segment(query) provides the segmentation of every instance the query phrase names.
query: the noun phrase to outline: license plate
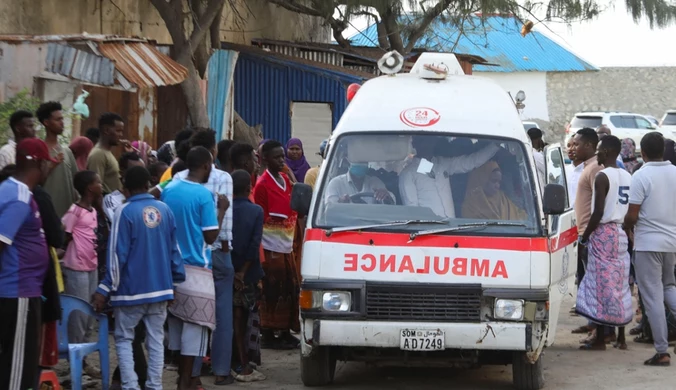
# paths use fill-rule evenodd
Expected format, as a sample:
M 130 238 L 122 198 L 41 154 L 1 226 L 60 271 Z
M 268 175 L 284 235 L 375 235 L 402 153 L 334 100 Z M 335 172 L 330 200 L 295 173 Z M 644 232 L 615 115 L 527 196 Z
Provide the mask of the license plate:
M 439 351 L 445 349 L 444 340 L 444 332 L 440 330 L 402 329 L 400 336 L 400 350 L 417 351 Z

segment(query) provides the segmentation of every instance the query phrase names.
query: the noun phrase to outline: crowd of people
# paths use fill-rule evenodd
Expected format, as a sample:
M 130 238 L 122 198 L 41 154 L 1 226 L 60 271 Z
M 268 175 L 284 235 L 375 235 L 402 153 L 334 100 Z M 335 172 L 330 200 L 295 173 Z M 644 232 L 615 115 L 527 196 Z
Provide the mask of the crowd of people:
M 676 190 L 676 165 L 674 142 L 663 138 L 659 132 L 647 133 L 640 142 L 640 161 L 637 157 L 636 146 L 631 139 L 619 140 L 605 125 L 597 129 L 583 128 L 568 141 L 568 155 L 571 161 L 566 171 L 569 198 L 575 212 L 579 237 L 577 277 L 578 291 L 576 303 L 570 314 L 581 315 L 588 319 L 588 323 L 576 329 L 572 333 L 588 335 L 581 342 L 581 350 L 605 350 L 608 343 L 614 343 L 615 348 L 626 349 L 625 327 L 633 321 L 632 287 L 637 284 L 642 319 L 638 326 L 628 332 L 638 336 L 636 341 L 652 341 L 657 353 L 643 363 L 650 366 L 670 366 L 668 347 L 669 328 L 673 328 L 673 317 L 676 313 L 676 201 L 673 195 Z M 538 129 L 529 132 L 537 154 L 544 146 Z
M 47 101 L 35 112 L 17 111 L 9 118 L 13 137 L 0 151 L 0 308 L 0 389 L 37 389 L 40 370 L 58 363 L 56 322 L 61 320 L 61 293 L 90 302 L 96 311 L 110 315 L 118 364 L 111 385 L 126 389 L 161 388 L 163 369 L 178 370 L 178 390 L 200 388 L 204 362 L 208 362 L 216 385 L 266 380 L 259 370 L 262 349 L 298 349 L 299 320 L 300 258 L 304 218 L 290 207 L 292 186 L 299 181 L 314 187 L 320 167 L 308 164 L 301 140 L 293 138 L 284 145 L 276 140 L 263 140 L 258 147 L 228 140 L 217 142 L 215 131 L 207 128 L 186 128 L 155 152 L 146 142 L 123 140 L 125 119 L 111 112 L 99 116 L 98 125 L 64 147 L 59 141 L 65 127 L 61 104 Z M 647 133 L 641 142 L 641 163 L 632 140 L 619 140 L 604 127 L 580 130 L 568 143 L 567 191 L 575 210 L 579 236 L 578 295 L 574 311 L 590 321 L 573 332 L 589 334 L 581 349 L 602 350 L 612 340 L 619 349 L 627 348 L 624 329 L 633 319 L 631 284 L 638 284 L 643 320 L 630 334 L 650 333 L 657 352 L 645 365 L 669 366 L 668 330 L 676 311 L 676 206 L 673 195 L 676 190 L 676 147 L 657 133 Z M 434 214 L 453 217 L 456 212 L 475 218 L 524 219 L 525 212 L 500 192 L 501 171 L 491 158 L 499 148 L 489 145 L 459 165 L 433 156 L 433 143 L 414 137 L 415 159 L 435 160 L 444 172 L 423 176 L 425 181 L 408 185 L 413 163 L 402 170 L 400 183 L 390 192 L 379 178 L 377 184 L 365 182 L 365 163 L 352 162 L 347 173 L 331 179 L 325 195 L 327 202 L 345 202 L 357 188 L 373 187 L 374 196 L 385 203 L 401 198 L 406 203 L 425 202 L 435 205 Z M 77 344 L 91 339 L 95 319 L 77 312 L 68 319 L 68 341 Z M 451 198 L 448 175 L 477 168 L 468 176 L 466 199 L 458 208 Z M 542 132 L 530 131 L 538 173 L 544 168 Z M 84 360 L 85 374 L 100 379 L 100 371 Z M 45 130 L 45 140 L 36 137 L 36 119 Z M 437 181 L 445 182 L 445 192 L 429 191 Z M 328 142 L 323 141 L 318 154 L 323 156 Z
M 176 138 L 154 152 L 146 142 L 123 140 L 125 120 L 114 112 L 101 115 L 97 126 L 63 147 L 58 141 L 65 128 L 61 104 L 50 102 L 42 104 L 36 112 L 16 111 L 9 121 L 14 138 L 0 149 L 0 312 L 4 319 L 0 325 L 0 389 L 37 389 L 40 369 L 58 364 L 56 321 L 61 320 L 61 293 L 90 302 L 97 312 L 107 313 L 112 326 L 118 365 L 113 374 L 111 389 L 161 388 L 163 369 L 178 370 L 178 390 L 200 388 L 204 362 L 208 362 L 216 385 L 266 380 L 257 368 L 261 363 L 261 349 L 297 349 L 301 341 L 291 334 L 300 330 L 298 310 L 302 224 L 290 205 L 292 184 L 313 174 L 299 139 L 292 139 L 285 145 L 273 140 L 263 140 L 256 151 L 251 145 L 225 140 L 217 143 L 214 130 L 194 127 L 177 133 Z M 68 341 L 74 344 L 89 341 L 95 328 L 95 319 L 78 312 L 68 318 Z M 85 359 L 84 372 L 92 378 L 101 378 L 101 372 Z M 44 140 L 36 137 L 36 118 L 46 131 Z M 146 344 L 147 360 L 142 346 Z

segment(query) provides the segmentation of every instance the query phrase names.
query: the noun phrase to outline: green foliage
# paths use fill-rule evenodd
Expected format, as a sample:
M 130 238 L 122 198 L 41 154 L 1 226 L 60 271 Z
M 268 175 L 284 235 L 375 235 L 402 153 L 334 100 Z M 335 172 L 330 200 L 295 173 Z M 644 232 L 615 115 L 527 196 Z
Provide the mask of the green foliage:
M 0 105 L 0 145 L 4 145 L 12 136 L 12 134 L 9 123 L 10 118 L 13 113 L 18 110 L 26 110 L 35 113 L 41 101 L 30 94 L 28 90 L 22 90 L 13 97 Z
M 292 11 L 324 18 L 334 30 L 334 37 L 342 47 L 350 44 L 341 34 L 354 18 L 366 16 L 379 25 L 379 42 L 374 42 L 386 49 L 396 50 L 404 54 L 408 53 L 423 36 L 428 33 L 432 22 L 441 19 L 445 24 L 455 27 L 462 34 L 469 16 L 479 13 L 483 15 L 496 14 L 507 14 L 514 15 L 522 21 L 530 20 L 534 23 L 553 20 L 568 22 L 594 19 L 605 9 L 612 6 L 613 0 L 424 0 L 267 0 L 271 3 Z M 666 27 L 676 22 L 676 0 L 624 0 L 628 13 L 632 15 L 634 21 L 647 20 L 652 28 Z

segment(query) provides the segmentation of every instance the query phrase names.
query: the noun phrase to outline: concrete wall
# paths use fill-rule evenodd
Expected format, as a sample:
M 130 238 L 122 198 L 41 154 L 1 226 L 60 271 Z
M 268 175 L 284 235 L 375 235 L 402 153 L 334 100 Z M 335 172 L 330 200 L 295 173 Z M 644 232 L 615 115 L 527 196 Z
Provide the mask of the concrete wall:
M 0 0 L 0 34 L 25 34 L 29 35 L 52 34 L 78 34 L 84 32 L 100 34 L 114 34 L 126 36 L 139 36 L 156 40 L 160 43 L 170 44 L 171 40 L 162 20 L 150 2 L 145 0 Z M 328 41 L 329 32 L 319 19 L 296 14 L 269 4 L 264 0 L 239 0 L 237 11 L 245 21 L 238 20 L 227 1 L 223 15 L 221 29 L 221 37 L 223 41 L 249 44 L 252 38 L 264 38 L 285 40 Z
M 563 138 L 565 126 L 576 112 L 587 111 L 627 111 L 653 116 L 660 119 L 667 109 L 676 109 L 676 67 L 626 67 L 624 68 L 604 68 L 598 72 L 560 72 L 547 74 L 547 102 L 550 120 L 549 128 L 559 139 Z
M 546 73 L 542 72 L 517 72 L 513 73 L 491 72 L 474 72 L 473 75 L 488 78 L 495 81 L 514 97 L 521 90 L 526 94 L 525 107 L 521 113 L 521 120 L 533 120 L 540 124 L 543 124 L 549 121 L 549 113 L 547 103 L 547 80 Z

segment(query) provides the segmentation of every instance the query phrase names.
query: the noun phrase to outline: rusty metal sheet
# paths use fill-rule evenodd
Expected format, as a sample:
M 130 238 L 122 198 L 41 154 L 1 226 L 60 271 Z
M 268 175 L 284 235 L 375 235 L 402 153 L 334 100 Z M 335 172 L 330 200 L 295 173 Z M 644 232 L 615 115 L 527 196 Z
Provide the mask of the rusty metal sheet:
M 56 43 L 49 43 L 47 46 L 47 56 L 45 62 L 45 70 L 57 74 L 94 84 L 109 86 L 114 85 L 115 76 L 114 73 L 114 65 L 109 59 L 79 50 L 70 46 Z
M 113 61 L 118 72 L 120 72 L 130 83 L 142 88 L 147 87 L 175 85 L 182 82 L 187 76 L 187 69 L 162 53 L 150 44 L 142 43 L 99 43 L 98 48 L 102 55 Z

